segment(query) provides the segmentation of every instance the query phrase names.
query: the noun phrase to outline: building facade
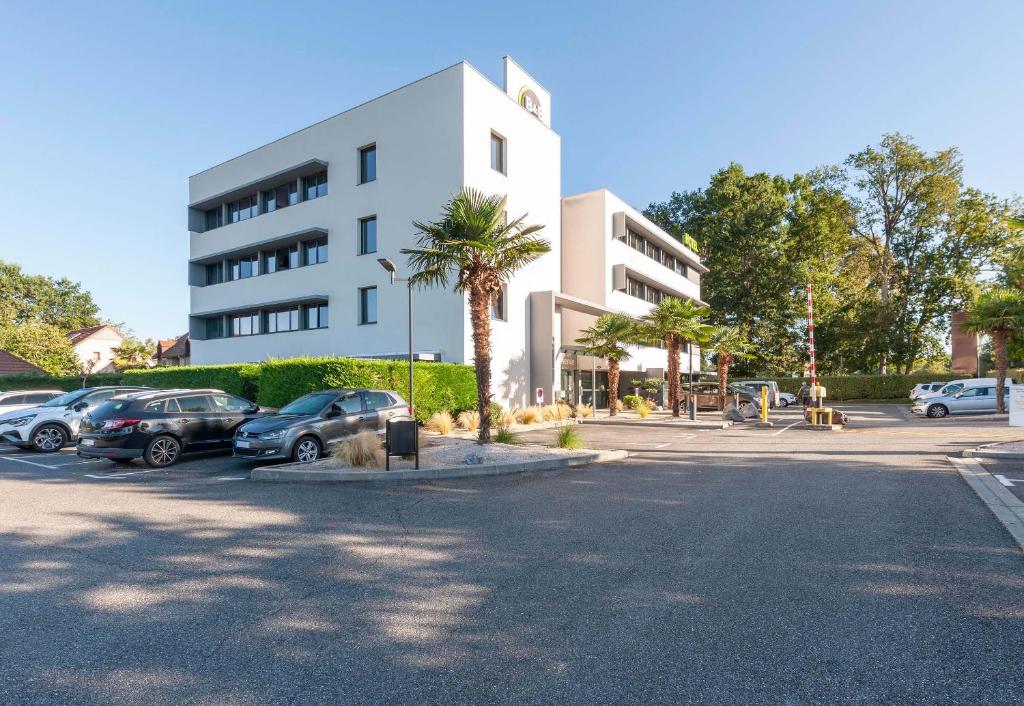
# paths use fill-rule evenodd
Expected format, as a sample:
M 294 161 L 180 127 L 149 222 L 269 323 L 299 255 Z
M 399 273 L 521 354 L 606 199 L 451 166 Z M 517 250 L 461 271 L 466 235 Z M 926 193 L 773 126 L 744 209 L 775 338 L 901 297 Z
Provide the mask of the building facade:
M 82 372 L 93 373 L 115 372 L 115 349 L 122 345 L 125 339 L 115 327 L 104 324 L 70 331 L 67 335 L 80 361 Z
M 551 251 L 518 273 L 491 311 L 494 399 L 507 405 L 528 405 L 540 394 L 548 401 L 565 394 L 561 370 L 577 328 L 604 311 L 644 312 L 649 305 L 615 289 L 615 272 L 604 264 L 627 265 L 628 247 L 612 237 L 615 223 L 598 224 L 598 208 L 626 214 L 639 230 L 649 232 L 654 226 L 605 191 L 561 200 L 560 136 L 551 129 L 551 94 L 506 56 L 504 86 L 497 86 L 465 61 L 190 177 L 188 206 L 191 364 L 209 364 L 304 356 L 400 357 L 407 354 L 405 285 L 391 285 L 378 257 L 397 263 L 400 277 L 408 274 L 400 249 L 416 245 L 413 221 L 437 220 L 444 204 L 464 186 L 507 196 L 509 218 L 527 214 L 526 223 L 545 225 L 539 236 L 550 242 Z M 471 327 L 466 297 L 448 289 L 416 289 L 414 352 L 417 359 L 472 363 Z M 606 269 L 606 291 L 597 292 L 587 277 L 578 276 L 568 260 Z M 664 290 L 699 299 L 699 278 L 693 287 L 657 272 L 670 282 Z M 600 241 L 611 253 L 605 264 L 592 261 L 590 252 Z M 643 280 L 651 263 L 631 264 L 628 268 Z M 563 219 L 573 225 L 571 241 L 565 240 Z M 657 354 L 642 350 L 642 365 L 654 360 Z M 570 380 L 578 396 L 579 377 Z M 574 315 L 563 327 L 565 311 Z M 569 271 L 572 285 L 562 282 Z

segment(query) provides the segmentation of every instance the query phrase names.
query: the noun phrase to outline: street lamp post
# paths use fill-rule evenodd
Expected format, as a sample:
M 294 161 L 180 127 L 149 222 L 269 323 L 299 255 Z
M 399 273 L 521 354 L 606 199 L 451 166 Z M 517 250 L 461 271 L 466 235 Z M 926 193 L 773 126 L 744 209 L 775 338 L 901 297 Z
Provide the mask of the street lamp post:
M 389 273 L 391 284 L 398 282 L 406 282 L 408 297 L 408 400 L 410 417 L 414 418 L 414 375 L 413 318 L 412 278 L 397 278 L 397 269 L 394 263 L 388 258 L 378 258 L 379 264 Z
M 694 396 L 693 383 L 693 343 L 691 340 L 688 344 L 689 368 L 689 407 L 688 414 L 690 421 L 696 421 L 696 400 Z

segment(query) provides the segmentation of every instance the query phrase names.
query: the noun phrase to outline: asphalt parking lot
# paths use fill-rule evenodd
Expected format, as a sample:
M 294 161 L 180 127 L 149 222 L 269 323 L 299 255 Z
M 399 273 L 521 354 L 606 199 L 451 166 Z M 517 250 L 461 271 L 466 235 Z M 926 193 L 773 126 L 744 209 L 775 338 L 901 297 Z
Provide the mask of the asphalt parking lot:
M 1005 487 L 1019 499 L 1024 500 L 1024 460 L 1004 460 L 988 458 L 979 458 L 978 461 Z M 1024 432 L 1020 435 L 1024 438 Z
M 911 420 L 902 408 L 881 405 L 849 408 L 854 423 L 843 433 L 802 431 L 798 411 L 781 411 L 772 430 L 742 426 L 713 430 L 583 424 L 581 433 L 591 446 L 628 448 L 636 454 L 625 461 L 546 473 L 426 483 L 311 486 L 226 480 L 244 475 L 231 457 L 191 458 L 168 471 L 102 479 L 101 462 L 82 466 L 67 452 L 49 457 L 0 452 L 0 690 L 8 703 L 854 703 L 1019 704 L 1024 682 L 1016 660 L 1024 646 L 1024 557 L 1008 535 L 945 459 L 967 447 L 1020 435 L 998 419 Z M 552 432 L 529 432 L 522 440 L 543 444 Z

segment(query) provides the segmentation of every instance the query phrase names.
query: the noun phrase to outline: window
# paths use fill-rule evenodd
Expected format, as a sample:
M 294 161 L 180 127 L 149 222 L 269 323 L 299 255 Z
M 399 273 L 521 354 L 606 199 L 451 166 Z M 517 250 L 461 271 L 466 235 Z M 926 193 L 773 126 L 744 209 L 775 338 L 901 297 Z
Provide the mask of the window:
M 490 160 L 491 168 L 505 175 L 505 139 L 496 133 L 492 132 L 490 136 Z
M 219 227 L 223 225 L 223 214 L 222 209 L 219 205 L 218 207 L 205 211 L 205 230 L 211 230 Z
M 283 247 L 267 254 L 265 258 L 266 273 L 270 273 L 288 269 L 293 269 L 299 267 L 299 245 L 295 244 L 289 246 Z
M 258 199 L 256 194 L 245 197 L 229 204 L 228 205 L 228 221 L 232 223 L 258 216 Z
M 337 400 L 334 404 L 339 407 L 344 414 L 348 414 L 357 413 L 362 411 L 362 402 L 358 393 L 348 393 Z
M 376 144 L 359 149 L 360 165 L 360 176 L 359 183 L 362 184 L 374 181 L 376 180 Z
M 320 239 L 315 241 L 310 241 L 303 243 L 303 265 L 312 265 L 327 262 L 327 239 Z
M 260 262 L 258 253 L 230 261 L 230 270 L 231 280 L 245 279 L 259 275 L 259 270 Z
M 319 304 L 317 305 L 310 305 L 306 307 L 306 329 L 328 328 L 328 304 Z
M 372 216 L 360 219 L 359 224 L 359 254 L 362 255 L 377 252 L 377 220 L 376 216 Z
M 265 330 L 267 333 L 271 333 L 300 330 L 300 309 L 297 307 L 287 309 L 270 311 L 265 314 L 266 323 Z
M 264 213 L 269 213 L 286 207 L 298 203 L 298 190 L 297 183 L 293 181 L 263 192 L 264 202 Z M 326 192 L 326 179 L 325 181 L 325 194 Z
M 631 277 L 627 277 L 626 293 L 634 297 L 656 304 L 671 295 L 665 293 L 653 286 Z
M 178 407 L 182 413 L 202 413 L 211 411 L 211 406 L 209 398 L 204 395 L 198 395 L 194 396 L 184 397 L 177 399 Z
M 205 322 L 206 339 L 212 339 L 224 337 L 223 321 L 223 317 L 214 317 L 212 318 L 207 318 Z
M 231 316 L 231 334 L 233 337 L 260 334 L 260 315 L 256 312 Z
M 223 262 L 216 262 L 218 263 L 207 264 L 205 269 L 206 271 L 206 284 L 209 285 L 217 284 L 223 282 Z
M 364 393 L 364 397 L 367 409 L 379 409 L 388 407 L 394 405 L 395 401 L 390 398 L 390 396 L 383 392 L 377 391 L 368 391 Z
M 359 324 L 373 324 L 377 323 L 377 287 L 366 287 L 359 289 Z
M 989 388 L 981 387 L 974 387 L 963 390 L 961 394 L 961 398 L 990 396 L 995 393 L 990 392 Z
M 491 302 L 490 309 L 490 315 L 492 319 L 507 321 L 506 302 L 506 297 L 507 291 L 505 285 L 502 285 L 501 290 L 497 297 Z
M 684 277 L 688 276 L 687 265 L 675 256 L 665 251 L 643 236 L 628 228 L 624 242 L 632 248 L 657 261 L 667 268 Z
M 310 176 L 303 179 L 304 189 L 304 200 L 308 201 L 328 194 L 328 189 L 327 172 L 326 170 Z
M 228 395 L 212 395 L 212 399 L 214 411 L 225 413 L 242 412 L 248 411 L 253 406 L 248 400 Z
M 37 393 L 35 394 L 28 394 L 24 396 L 23 404 L 41 404 L 48 401 L 54 397 L 54 395 L 47 393 Z M 10 404 L 17 404 L 14 402 L 7 402 Z
M 165 400 L 159 400 L 157 401 L 151 402 L 145 405 L 143 411 L 147 413 L 153 413 L 160 414 L 164 413 L 165 409 Z

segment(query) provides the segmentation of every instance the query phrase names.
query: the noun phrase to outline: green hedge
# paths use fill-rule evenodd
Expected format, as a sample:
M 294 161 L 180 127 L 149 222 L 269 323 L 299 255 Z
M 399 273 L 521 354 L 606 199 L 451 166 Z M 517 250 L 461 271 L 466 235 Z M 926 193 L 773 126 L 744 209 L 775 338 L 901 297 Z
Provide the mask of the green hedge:
M 408 362 L 402 361 L 338 358 L 299 358 L 267 361 L 260 366 L 258 403 L 265 406 L 279 407 L 303 394 L 325 388 L 364 387 L 394 390 L 408 400 Z M 414 363 L 416 417 L 422 421 L 437 411 L 449 411 L 453 413 L 476 407 L 476 382 L 472 366 L 441 363 Z
M 123 383 L 164 389 L 187 388 L 215 388 L 253 400 L 258 397 L 260 364 L 239 364 L 231 365 L 164 367 L 148 369 L 128 370 L 123 375 Z
M 70 376 L 56 377 L 44 375 L 28 374 L 15 374 L 13 375 L 0 375 L 0 390 L 45 389 L 58 389 L 66 391 L 71 391 L 82 387 L 82 376 Z M 122 377 L 120 373 L 89 374 L 86 385 L 91 386 L 116 385 L 121 383 Z
M 908 400 L 909 391 L 918 383 L 941 382 L 966 377 L 958 374 L 944 373 L 925 373 L 908 375 L 869 375 L 823 376 L 818 378 L 818 384 L 826 387 L 826 399 L 834 401 L 855 400 Z M 805 378 L 768 378 L 776 381 L 779 385 L 780 391 L 797 394 Z

